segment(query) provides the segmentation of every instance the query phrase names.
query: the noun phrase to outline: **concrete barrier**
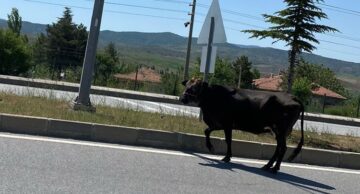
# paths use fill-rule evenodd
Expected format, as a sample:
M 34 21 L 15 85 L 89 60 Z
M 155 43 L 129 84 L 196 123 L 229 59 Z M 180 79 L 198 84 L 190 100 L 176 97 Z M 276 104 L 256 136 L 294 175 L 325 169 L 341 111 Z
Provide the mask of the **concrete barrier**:
M 308 148 L 301 151 L 301 162 L 308 164 L 320 165 L 319 164 L 326 166 L 340 167 L 340 158 L 341 152 L 334 151 L 328 150 L 315 149 L 311 148 Z
M 138 133 L 137 141 L 136 143 L 140 145 L 150 146 L 154 147 L 167 148 L 174 149 L 178 149 L 180 148 L 180 144 L 178 142 L 178 138 L 176 133 L 161 131 L 157 130 L 141 129 L 137 129 Z
M 54 137 L 69 138 L 85 140 L 134 145 L 139 145 L 197 152 L 205 153 L 209 153 L 205 145 L 205 136 L 189 134 L 163 131 L 128 127 L 105 125 L 89 123 L 71 121 L 34 117 L 5 114 L 0 114 L 0 131 L 7 132 L 49 136 Z M 294 162 L 300 163 L 335 167 L 355 169 L 360 169 L 360 154 L 358 153 L 335 151 L 307 148 L 304 147 Z M 275 149 L 275 145 L 271 144 L 236 140 L 233 140 L 232 148 L 233 152 L 233 156 L 267 160 L 271 157 Z M 215 148 L 215 153 L 223 155 L 226 151 L 226 145 L 223 139 L 217 138 L 211 138 L 211 141 Z M 285 160 L 293 151 L 294 147 L 289 147 L 284 158 Z
M 92 140 L 97 141 L 113 143 L 128 144 L 136 144 L 137 139 L 138 135 L 138 131 L 136 128 L 124 127 L 105 125 L 94 124 L 93 127 L 91 138 Z
M 34 117 L 20 116 L 16 116 L 8 114 L 1 114 L 0 119 L 1 117 L 1 121 L 0 126 L 2 131 L 12 132 L 17 133 L 22 133 L 34 135 L 46 135 L 46 130 L 48 126 L 48 119 L 44 118 Z
M 46 128 L 47 134 L 47 135 L 56 137 L 67 138 L 79 139 L 83 139 L 88 140 L 86 139 L 91 139 L 92 133 L 93 124 L 89 123 L 77 122 L 70 121 L 60 120 L 49 119 L 49 124 L 47 130 Z

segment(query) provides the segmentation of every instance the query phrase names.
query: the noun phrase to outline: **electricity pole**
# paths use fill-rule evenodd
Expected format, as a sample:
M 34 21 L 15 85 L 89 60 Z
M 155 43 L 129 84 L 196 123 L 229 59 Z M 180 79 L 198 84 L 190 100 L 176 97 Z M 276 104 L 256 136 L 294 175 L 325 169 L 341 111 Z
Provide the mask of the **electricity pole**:
M 79 91 L 79 95 L 78 96 L 73 103 L 73 110 L 83 110 L 92 112 L 96 110 L 91 104 L 90 99 L 90 91 L 95 62 L 96 56 L 96 52 L 98 40 L 100 29 L 102 15 L 104 4 L 104 0 L 95 0 L 91 22 L 90 30 L 88 38 L 85 56 L 84 60 L 82 73 Z
M 184 71 L 184 80 L 188 80 L 189 78 L 189 67 L 191 51 L 192 39 L 193 27 L 195 14 L 196 4 L 196 0 L 193 0 L 193 3 L 189 5 L 192 6 L 192 11 L 190 15 L 191 15 L 191 21 L 184 24 L 186 28 L 190 23 L 190 26 L 188 40 L 187 53 L 186 57 L 186 61 Z

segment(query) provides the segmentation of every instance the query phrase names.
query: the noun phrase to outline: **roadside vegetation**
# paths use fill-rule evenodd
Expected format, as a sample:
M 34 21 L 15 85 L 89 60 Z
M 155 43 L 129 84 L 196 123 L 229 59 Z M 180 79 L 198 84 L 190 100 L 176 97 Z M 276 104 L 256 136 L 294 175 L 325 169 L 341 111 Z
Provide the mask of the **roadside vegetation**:
M 68 101 L 61 101 L 44 97 L 24 96 L 18 96 L 10 94 L 0 93 L 0 112 L 5 113 L 31 116 L 46 117 L 50 118 L 94 123 L 116 125 L 154 129 L 176 132 L 195 134 L 203 135 L 203 131 L 207 126 L 196 118 L 187 117 L 182 115 L 174 116 L 157 113 L 150 113 L 121 108 L 113 108 L 105 106 L 97 106 L 97 113 L 92 113 L 72 110 Z M 360 152 L 360 138 L 354 137 L 350 134 L 346 136 L 342 136 L 323 133 L 318 133 L 308 129 L 305 133 L 305 146 L 309 147 L 336 150 L 355 152 Z M 270 143 L 275 143 L 274 138 L 271 134 L 266 134 L 258 136 L 243 132 L 237 131 L 233 135 L 234 139 Z M 300 132 L 296 130 L 292 134 L 288 140 L 289 145 L 297 145 L 300 139 Z M 214 132 L 212 135 L 224 138 L 222 132 Z

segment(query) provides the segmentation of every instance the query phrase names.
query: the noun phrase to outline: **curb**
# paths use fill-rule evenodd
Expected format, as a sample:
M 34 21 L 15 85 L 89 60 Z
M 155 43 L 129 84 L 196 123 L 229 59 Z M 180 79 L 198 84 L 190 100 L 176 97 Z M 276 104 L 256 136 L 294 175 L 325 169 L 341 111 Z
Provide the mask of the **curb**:
M 131 145 L 136 145 L 170 149 L 193 151 L 194 152 L 209 153 L 205 145 L 205 140 L 204 136 L 147 129 L 89 123 L 54 119 L 39 117 L 24 116 L 0 113 L 0 131 L 5 132 L 27 134 L 84 140 Z M 354 169 L 360 169 L 360 154 L 358 153 L 336 151 L 308 148 L 304 148 L 293 162 L 298 163 Z M 271 157 L 275 149 L 275 145 L 271 144 L 237 140 L 233 140 L 232 146 L 233 156 L 266 160 Z M 225 154 L 226 149 L 226 145 L 224 140 L 220 138 L 212 138 L 212 142 L 215 148 L 215 154 Z M 284 158 L 287 158 L 293 151 L 294 147 L 289 147 Z

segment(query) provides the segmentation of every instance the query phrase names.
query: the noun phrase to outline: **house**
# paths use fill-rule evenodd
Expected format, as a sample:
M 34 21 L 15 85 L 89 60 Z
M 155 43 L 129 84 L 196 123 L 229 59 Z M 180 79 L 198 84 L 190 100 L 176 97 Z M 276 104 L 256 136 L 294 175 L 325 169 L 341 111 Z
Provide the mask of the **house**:
M 311 91 L 314 99 L 321 100 L 322 102 L 325 98 L 326 100 L 326 104 L 335 104 L 342 101 L 347 99 L 347 98 L 331 90 L 321 86 L 317 84 L 313 84 L 312 90 Z M 256 79 L 253 80 L 253 85 L 255 89 L 265 90 L 270 91 L 282 91 L 281 85 L 282 81 L 281 75 L 270 75 L 272 76 Z

